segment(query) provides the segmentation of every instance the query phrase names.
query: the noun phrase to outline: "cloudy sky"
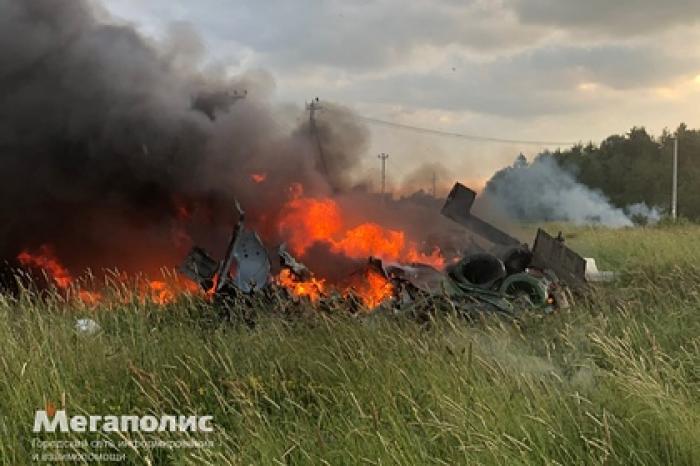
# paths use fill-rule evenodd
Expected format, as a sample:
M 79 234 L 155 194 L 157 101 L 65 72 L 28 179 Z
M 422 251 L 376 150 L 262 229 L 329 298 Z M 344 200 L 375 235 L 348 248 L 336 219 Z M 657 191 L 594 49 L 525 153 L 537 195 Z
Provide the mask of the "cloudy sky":
M 187 1 L 163 0 L 104 0 L 109 11 L 121 20 L 134 24 L 142 33 L 159 39 L 173 22 L 188 24 L 200 33 L 210 61 L 226 68 L 232 74 L 261 69 L 273 76 L 275 99 L 299 105 L 316 96 L 350 106 L 360 115 L 444 131 L 500 138 L 552 141 L 599 141 L 607 135 L 641 125 L 656 134 L 683 121 L 692 127 L 700 126 L 700 0 L 437 0 L 209 0 Z M 368 168 L 378 164 L 375 152 L 389 152 L 391 181 L 397 185 L 401 177 L 423 162 L 441 161 L 454 177 L 477 182 L 512 161 L 519 151 L 531 156 L 543 148 L 536 145 L 482 143 L 374 126 Z

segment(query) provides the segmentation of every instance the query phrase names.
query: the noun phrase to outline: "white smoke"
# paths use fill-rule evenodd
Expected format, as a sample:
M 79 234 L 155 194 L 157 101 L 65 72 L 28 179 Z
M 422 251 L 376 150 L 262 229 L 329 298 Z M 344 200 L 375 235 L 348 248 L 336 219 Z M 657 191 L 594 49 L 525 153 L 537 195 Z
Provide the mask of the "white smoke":
M 656 207 L 650 207 L 646 204 L 642 202 L 629 205 L 624 209 L 629 218 L 639 223 L 643 223 L 654 224 L 661 220 L 662 214 L 660 210 Z
M 518 220 L 529 222 L 546 221 L 564 221 L 576 224 L 597 224 L 614 228 L 632 226 L 635 221 L 643 218 L 647 222 L 659 221 L 660 213 L 656 208 L 650 208 L 642 203 L 635 204 L 623 209 L 612 206 L 606 196 L 576 181 L 572 174 L 562 169 L 551 156 L 539 156 L 530 164 L 522 154 L 512 166 L 497 172 L 487 184 L 484 196 L 491 206 Z

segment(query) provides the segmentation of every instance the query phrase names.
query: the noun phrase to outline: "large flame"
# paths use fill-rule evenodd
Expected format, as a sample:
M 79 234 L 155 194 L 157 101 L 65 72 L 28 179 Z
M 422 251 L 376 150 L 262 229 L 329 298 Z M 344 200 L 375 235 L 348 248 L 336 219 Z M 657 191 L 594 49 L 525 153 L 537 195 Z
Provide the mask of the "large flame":
M 359 259 L 374 256 L 388 261 L 421 262 L 441 269 L 444 265 L 444 259 L 436 247 L 429 255 L 420 251 L 416 242 L 407 240 L 404 231 L 385 228 L 375 223 L 367 222 L 348 228 L 344 225 L 342 212 L 337 202 L 329 198 L 320 198 L 298 197 L 287 202 L 282 210 L 278 226 L 280 233 L 287 241 L 291 250 L 298 255 L 303 255 L 314 243 L 321 242 L 329 245 L 332 251 L 354 259 Z
M 350 222 L 336 200 L 326 197 L 321 198 L 305 196 L 303 186 L 297 182 L 288 187 L 289 200 L 280 209 L 276 228 L 294 254 L 302 257 L 317 243 L 324 244 L 333 253 L 352 259 L 364 259 L 375 257 L 388 261 L 425 263 L 441 269 L 445 265 L 439 248 L 427 253 L 419 247 L 417 242 L 408 238 L 405 231 L 388 228 L 374 222 Z M 287 269 L 283 269 L 275 279 L 277 284 L 284 287 L 294 295 L 317 301 L 331 289 L 347 296 L 351 294 L 359 298 L 370 310 L 393 295 L 393 286 L 389 280 L 376 270 L 368 269 L 364 273 L 352 277 L 350 284 L 333 286 L 325 278 L 314 277 L 301 279 Z M 43 245 L 35 250 L 24 250 L 16 258 L 26 267 L 43 270 L 51 282 L 68 296 L 76 296 L 86 304 L 94 305 L 108 300 L 100 292 L 81 289 L 68 268 L 61 263 L 50 245 Z M 171 303 L 185 293 L 204 293 L 197 285 L 176 275 L 170 279 L 127 281 L 126 277 L 116 277 L 119 284 L 130 284 L 130 296 L 117 299 L 130 299 L 134 297 L 160 304 Z M 178 249 L 191 245 L 192 241 L 187 231 L 193 221 L 193 211 L 197 206 L 181 199 L 172 199 L 175 215 L 171 225 L 171 241 Z M 251 178 L 256 184 L 265 181 L 266 173 L 252 173 Z M 205 295 L 211 296 L 213 291 Z
M 419 262 L 442 268 L 445 262 L 438 247 L 428 254 L 419 250 L 417 243 L 406 238 L 405 231 L 385 228 L 376 223 L 366 222 L 350 226 L 345 225 L 343 213 L 338 203 L 330 198 L 320 198 L 304 197 L 301 185 L 290 187 L 292 198 L 282 208 L 278 225 L 280 235 L 286 240 L 292 252 L 302 257 L 314 243 L 325 243 L 332 252 L 354 259 L 366 259 L 370 257 L 376 257 L 386 261 L 409 262 Z M 393 295 L 393 286 L 383 275 L 376 271 L 369 270 L 353 281 L 352 285 L 342 292 L 346 294 L 351 292 L 359 298 L 368 309 L 373 308 Z M 314 282 L 299 282 L 287 271 L 283 270 L 277 281 L 297 296 L 308 296 L 313 300 L 318 299 L 318 294 L 323 291 L 323 286 L 317 287 Z

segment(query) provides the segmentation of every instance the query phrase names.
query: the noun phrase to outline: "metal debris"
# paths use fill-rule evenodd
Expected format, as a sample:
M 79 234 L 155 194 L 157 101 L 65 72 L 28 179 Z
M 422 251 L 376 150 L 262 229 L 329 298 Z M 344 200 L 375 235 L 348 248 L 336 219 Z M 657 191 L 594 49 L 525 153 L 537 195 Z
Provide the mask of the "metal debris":
M 521 242 L 517 239 L 479 218 L 475 216 L 470 212 L 476 196 L 476 192 L 468 188 L 460 183 L 456 183 L 450 192 L 442 209 L 441 213 L 445 216 L 465 227 L 471 231 L 485 238 L 494 243 L 505 246 L 520 246 Z
M 218 262 L 213 259 L 201 248 L 195 247 L 189 252 L 180 268 L 183 274 L 199 284 L 207 291 L 213 289 L 216 294 L 225 294 L 228 288 L 232 286 L 245 293 L 249 293 L 265 288 L 270 280 L 270 261 L 266 250 L 257 233 L 244 227 L 245 213 L 237 202 L 235 203 L 240 218 L 234 227 L 223 261 Z M 235 274 L 232 278 L 231 272 L 235 262 Z
M 265 248 L 257 233 L 251 230 L 243 228 L 237 236 L 233 252 L 234 257 L 237 265 L 236 273 L 233 278 L 232 282 L 237 288 L 246 293 L 262 289 L 268 284 L 270 273 L 270 261 Z
M 532 251 L 532 259 L 531 266 L 543 270 L 552 270 L 560 280 L 564 281 L 570 287 L 576 289 L 583 289 L 586 285 L 585 273 L 586 267 L 586 263 L 583 258 L 565 245 L 561 231 L 556 239 L 542 229 L 538 229 L 534 244 Z
M 286 244 L 282 243 L 278 249 L 278 255 L 280 259 L 280 266 L 290 270 L 299 281 L 307 281 L 313 278 L 313 274 L 306 266 L 295 259 L 286 249 Z
M 585 277 L 588 282 L 610 282 L 615 280 L 616 276 L 615 272 L 609 271 L 600 271 L 598 270 L 596 262 L 594 258 L 585 258 Z
M 524 308 L 538 309 L 546 313 L 568 308 L 572 296 L 569 290 L 580 291 L 586 288 L 587 280 L 597 281 L 613 279 L 613 273 L 598 271 L 593 259 L 584 259 L 566 246 L 562 234 L 553 237 L 543 230 L 538 229 L 533 248 L 470 213 L 477 193 L 457 182 L 449 195 L 441 212 L 446 216 L 493 243 L 495 253 L 468 253 L 442 271 L 421 263 L 401 264 L 370 257 L 365 270 L 380 273 L 392 285 L 391 299 L 382 303 L 380 308 L 392 308 L 398 312 L 428 303 L 427 307 L 435 310 L 434 300 L 447 302 L 449 307 L 465 313 L 491 311 L 512 316 Z M 267 290 L 263 295 L 275 292 L 270 279 L 270 261 L 264 245 L 256 233 L 244 227 L 245 213 L 236 202 L 239 219 L 233 230 L 225 256 L 221 262 L 214 261 L 202 248 L 193 248 L 186 258 L 181 268 L 182 272 L 218 297 L 242 292 L 247 296 L 262 290 Z M 301 283 L 315 280 L 313 272 L 291 255 L 283 244 L 278 247 L 279 265 Z M 330 287 L 326 293 L 319 288 L 320 307 L 335 308 L 340 295 Z M 342 295 L 344 302 L 359 301 L 349 292 Z M 235 275 L 230 276 L 235 263 Z
M 216 274 L 219 267 L 219 263 L 208 255 L 201 247 L 194 247 L 187 255 L 180 268 L 180 272 L 201 286 L 204 290 L 208 290 L 213 287 Z

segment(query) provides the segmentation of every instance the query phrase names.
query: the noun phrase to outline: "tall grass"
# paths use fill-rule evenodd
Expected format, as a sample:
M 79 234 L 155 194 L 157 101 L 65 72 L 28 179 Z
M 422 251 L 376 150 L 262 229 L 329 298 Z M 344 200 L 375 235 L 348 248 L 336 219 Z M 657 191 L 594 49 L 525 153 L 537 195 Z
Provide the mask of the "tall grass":
M 193 298 L 165 307 L 136 302 L 105 309 L 90 309 L 65 302 L 58 296 L 25 292 L 19 299 L 0 297 L 0 460 L 7 465 L 28 464 L 34 452 L 31 439 L 209 439 L 214 446 L 197 449 L 125 449 L 127 464 L 639 464 L 700 464 L 700 272 L 698 268 L 700 227 L 674 229 L 569 229 L 571 247 L 598 258 L 601 267 L 625 272 L 618 284 L 601 287 L 593 297 L 578 301 L 571 311 L 550 316 L 525 315 L 515 323 L 491 317 L 470 323 L 448 314 L 422 325 L 405 318 L 380 316 L 359 319 L 342 314 L 305 313 L 303 319 L 266 317 L 267 309 L 259 309 L 256 327 L 218 323 L 213 310 Z M 34 412 L 51 400 L 70 414 L 214 415 L 214 433 L 185 432 L 104 434 L 32 434 Z M 75 332 L 75 318 L 88 316 L 98 321 L 103 331 L 92 336 Z

